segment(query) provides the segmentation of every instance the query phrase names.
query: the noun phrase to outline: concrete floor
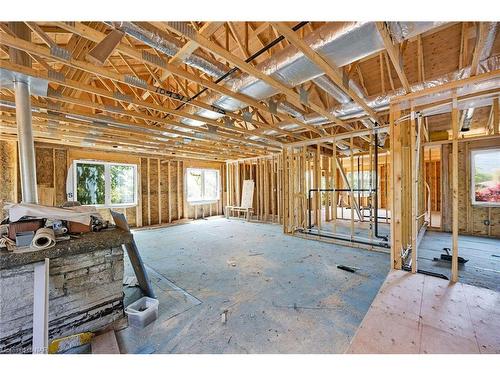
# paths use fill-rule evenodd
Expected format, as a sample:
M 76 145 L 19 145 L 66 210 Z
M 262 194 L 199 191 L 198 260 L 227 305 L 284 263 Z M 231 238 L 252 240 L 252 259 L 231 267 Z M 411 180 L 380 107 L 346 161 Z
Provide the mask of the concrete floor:
M 460 283 L 451 283 L 442 279 L 420 274 L 413 274 L 403 271 L 391 271 L 360 326 L 347 352 L 352 354 L 359 353 L 380 353 L 387 354 L 400 353 L 415 354 L 419 353 L 432 354 L 500 353 L 500 293 Z
M 160 302 L 160 314 L 158 320 L 143 329 L 129 327 L 116 333 L 121 353 L 344 353 L 389 270 L 389 254 L 340 246 L 284 235 L 281 226 L 246 222 L 238 220 L 210 219 L 160 229 L 136 231 L 134 235 L 144 261 L 147 266 Z M 138 297 L 137 288 L 126 288 L 128 303 Z M 355 274 L 337 268 L 338 263 L 358 268 Z M 223 323 L 220 315 L 227 309 L 227 321 Z M 125 273 L 132 274 L 129 265 Z
M 459 235 L 458 239 L 459 249 L 459 256 L 469 260 L 464 264 L 459 264 L 459 281 L 463 283 L 480 287 L 486 288 L 500 292 L 500 239 L 463 235 Z M 434 258 L 440 258 L 440 254 L 444 254 L 443 247 L 452 248 L 452 236 L 450 233 L 427 231 L 422 241 L 418 250 L 418 265 L 419 269 L 443 274 L 451 279 L 451 262 L 439 260 L 435 262 Z

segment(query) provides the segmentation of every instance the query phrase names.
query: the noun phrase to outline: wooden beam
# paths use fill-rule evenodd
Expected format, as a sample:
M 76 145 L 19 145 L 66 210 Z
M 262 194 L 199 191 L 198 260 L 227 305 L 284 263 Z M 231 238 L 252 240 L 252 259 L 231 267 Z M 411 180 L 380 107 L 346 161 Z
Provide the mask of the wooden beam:
M 493 104 L 492 108 L 493 112 L 493 134 L 498 135 L 500 132 L 500 98 L 498 97 L 493 100 Z
M 454 283 L 458 281 L 458 251 L 459 253 L 458 244 L 459 217 L 458 194 L 458 170 L 459 166 L 458 157 L 458 151 L 459 121 L 459 114 L 456 96 L 456 91 L 454 95 L 452 114 L 452 169 L 452 254 L 451 275 L 451 279 Z
M 245 46 L 244 42 L 241 39 L 236 29 L 236 27 L 233 22 L 227 22 L 227 23 L 232 34 L 238 46 L 238 47 L 242 53 L 243 56 L 246 60 L 249 56 L 249 53 Z
M 129 96 L 120 96 L 120 102 L 131 103 L 146 108 L 164 113 L 174 114 L 184 118 L 184 114 L 189 118 L 207 123 L 222 129 L 226 132 L 217 132 L 217 135 L 222 138 L 232 138 L 237 141 L 247 143 L 251 143 L 261 147 L 279 149 L 264 143 L 247 139 L 243 140 L 231 132 L 244 133 L 251 135 L 258 135 L 271 141 L 276 142 L 274 138 L 269 136 L 263 135 L 258 131 L 252 130 L 248 130 L 238 127 L 229 127 L 217 121 L 195 115 L 190 115 L 182 111 L 170 109 L 163 106 L 148 102 L 140 101 Z M 116 108 L 116 113 L 121 115 L 124 114 L 150 121 L 164 123 L 184 128 L 203 133 L 211 133 L 209 130 L 198 127 L 194 127 L 178 122 L 159 117 L 126 111 L 120 108 Z M 100 89 L 96 87 L 65 79 L 62 81 L 57 80 L 56 82 L 64 86 L 77 88 L 86 92 L 116 100 L 115 94 L 112 90 Z M 39 78 L 50 79 L 48 73 L 38 72 L 31 69 L 18 66 L 9 63 L 5 61 L 0 61 L 0 67 L 4 67 L 8 69 Z M 85 106 L 85 101 L 57 94 L 51 98 L 59 101 L 63 99 L 67 102 Z M 112 111 L 113 107 L 108 105 L 100 105 L 97 103 L 87 103 L 102 111 Z M 187 135 L 189 138 L 193 135 Z
M 391 105 L 390 118 L 390 156 L 392 173 L 390 173 L 391 179 L 390 189 L 391 195 L 391 220 L 390 224 L 391 230 L 391 269 L 401 269 L 402 265 L 401 252 L 403 247 L 402 240 L 402 214 L 401 210 L 402 198 L 402 191 L 401 187 L 402 181 L 402 159 L 401 130 L 401 126 L 395 124 L 395 122 L 400 116 L 400 108 L 396 105 Z
M 85 57 L 87 61 L 100 65 L 103 65 L 119 44 L 124 36 L 124 32 L 116 29 L 113 29 L 110 33 L 89 52 Z
M 417 143 L 417 126 L 414 108 L 411 108 L 410 125 L 410 147 L 411 169 L 411 261 L 412 259 L 411 268 L 411 273 L 417 273 L 418 247 L 417 239 L 418 233 L 418 219 L 417 221 L 418 213 L 418 171 L 417 158 L 418 152 L 417 147 L 420 147 Z
M 209 51 L 229 62 L 243 71 L 253 76 L 262 80 L 286 95 L 292 101 L 303 105 L 307 107 L 335 123 L 343 126 L 347 125 L 345 123 L 321 107 L 313 103 L 303 103 L 299 94 L 280 81 L 264 73 L 256 68 L 252 65 L 246 62 L 217 45 L 201 35 L 197 34 L 192 34 L 179 29 L 169 23 L 152 23 L 159 28 L 166 28 L 171 31 L 181 35 L 197 43 L 204 48 Z M 307 124 L 295 118 L 291 117 L 289 119 L 300 126 L 320 135 L 323 133 L 317 129 L 319 128 Z
M 234 92 L 222 84 L 216 84 L 213 81 L 191 73 L 172 64 L 166 62 L 160 56 L 158 61 L 150 61 L 145 59 L 140 51 L 120 43 L 117 47 L 117 50 L 143 63 L 156 67 L 199 85 L 215 91 L 221 94 L 235 99 L 246 104 L 255 109 L 270 113 L 270 108 L 259 101 L 251 97 L 244 94 Z M 97 75 L 106 76 L 110 74 L 109 70 L 101 68 L 83 61 L 72 59 L 67 60 L 56 56 L 52 56 L 43 46 L 34 45 L 6 35 L 2 37 L 2 43 L 23 50 L 27 50 L 39 55 L 58 61 L 66 65 L 92 73 Z M 56 24 L 63 28 L 92 41 L 99 42 L 103 37 L 103 33 L 79 23 L 73 26 L 61 22 Z M 296 122 L 292 116 L 280 113 L 275 115 L 282 120 Z M 127 84 L 143 89 L 147 89 L 143 83 L 137 85 L 132 82 L 124 82 Z M 161 94 L 161 90 L 157 87 L 152 86 L 150 91 Z M 195 105 L 194 101 L 190 100 L 189 105 Z M 198 102 L 203 106 L 207 106 L 207 104 Z M 232 116 L 230 112 L 225 115 Z M 174 98 L 170 95 L 165 94 L 166 96 Z M 279 132 L 280 129 L 273 128 Z M 186 98 L 185 103 L 189 100 Z M 207 110 L 215 110 L 213 108 Z
M 310 60 L 322 70 L 327 76 L 359 105 L 360 105 L 367 114 L 380 124 L 383 124 L 375 112 L 375 111 L 368 106 L 365 101 L 354 92 L 349 86 L 345 84 L 342 75 L 337 66 L 323 58 L 323 57 L 309 46 L 304 40 L 299 38 L 298 34 L 283 22 L 271 23 L 277 31 L 284 36 Z
M 168 62 L 175 65 L 179 65 L 193 53 L 199 46 L 196 42 L 188 41 Z M 222 22 L 206 22 L 198 31 L 198 33 L 208 38 L 224 23 Z M 169 77 L 171 73 L 167 71 L 161 76 L 161 81 L 165 81 Z
M 500 77 L 500 69 L 489 72 L 455 81 L 452 81 L 442 85 L 438 86 L 431 87 L 417 92 L 413 92 L 402 96 L 392 98 L 391 101 L 392 104 L 404 102 L 410 100 L 444 91 L 452 90 L 461 87 L 474 84 L 480 82 Z
M 478 24 L 476 36 L 476 40 L 471 66 L 471 75 L 475 75 L 478 73 L 478 69 L 481 56 L 483 50 L 486 42 L 488 31 L 488 22 L 479 22 Z
M 390 33 L 385 22 L 375 22 L 380 35 L 381 36 L 386 50 L 400 80 L 404 89 L 409 93 L 411 92 L 410 86 L 407 78 L 404 71 L 403 67 L 402 56 L 397 46 L 393 44 L 392 38 Z
M 58 46 L 38 25 L 34 22 L 25 22 L 26 25 L 50 48 L 53 48 Z

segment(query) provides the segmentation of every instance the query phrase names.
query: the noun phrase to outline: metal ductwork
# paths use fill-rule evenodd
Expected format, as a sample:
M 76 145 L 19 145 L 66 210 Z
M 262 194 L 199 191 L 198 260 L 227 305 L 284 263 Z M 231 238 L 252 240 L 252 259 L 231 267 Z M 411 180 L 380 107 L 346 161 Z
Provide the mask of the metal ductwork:
M 460 70 L 411 86 L 411 92 L 417 92 L 430 88 L 443 85 L 450 82 L 468 78 L 470 74 L 471 67 L 469 66 Z M 369 107 L 376 111 L 380 111 L 389 109 L 390 101 L 393 98 L 406 95 L 405 89 L 399 89 L 382 95 L 366 98 L 366 102 Z M 365 112 L 359 105 L 354 102 L 350 102 L 328 109 L 328 111 L 337 117 L 344 120 L 364 116 Z M 465 95 L 477 90 L 485 90 L 495 88 L 500 84 L 500 79 L 491 79 L 475 84 L 460 88 L 456 91 L 458 95 Z M 500 54 L 479 62 L 478 74 L 484 73 L 500 69 Z M 417 99 L 414 104 L 420 105 L 446 98 L 450 94 L 446 92 L 440 92 L 424 98 Z M 304 121 L 309 124 L 316 124 L 327 123 L 322 116 L 315 114 L 305 115 Z M 294 123 L 282 122 L 279 128 L 286 128 L 297 127 Z M 445 112 L 444 108 L 440 113 Z
M 344 22 L 342 23 L 328 23 L 306 36 L 303 40 L 325 58 L 337 66 L 341 67 L 375 53 L 384 49 L 384 45 L 374 22 Z M 295 87 L 310 80 L 323 76 L 325 74 L 297 49 L 293 45 L 289 46 L 257 65 L 256 68 L 291 87 Z M 244 94 L 258 100 L 264 99 L 276 94 L 277 90 L 263 81 L 247 74 L 243 74 L 239 77 L 228 79 L 225 83 L 228 88 L 236 92 Z M 124 32 L 154 48 L 170 56 L 181 46 L 172 43 L 152 32 L 133 23 L 123 22 L 117 24 Z M 442 22 L 389 22 L 389 28 L 394 40 L 400 41 L 413 37 L 440 25 Z M 207 98 L 208 103 L 232 112 L 248 106 L 232 98 L 214 93 Z M 192 109 L 197 115 L 211 119 L 221 118 L 222 114 L 206 110 Z M 205 63 L 198 65 L 200 61 L 186 59 L 186 63 L 203 71 L 207 69 Z M 183 123 L 200 126 L 202 122 L 184 118 Z M 288 112 L 288 108 L 279 105 L 279 110 Z
M 162 33 L 161 37 L 151 26 L 151 30 L 135 24 L 131 22 L 108 22 L 107 24 L 113 26 L 138 40 L 151 47 L 171 57 L 172 57 L 182 48 L 183 44 L 178 39 Z M 227 66 L 221 63 L 200 51 L 195 51 L 183 61 L 186 64 L 200 70 L 210 76 L 217 78 L 225 74 L 228 70 Z
M 490 22 L 488 25 L 488 31 L 484 45 L 482 50 L 480 53 L 480 61 L 486 59 L 490 56 L 493 44 L 495 39 L 497 28 L 497 22 Z M 474 112 L 474 108 L 470 108 L 462 114 L 461 123 L 461 131 L 469 131 L 471 127 L 472 120 Z M 469 72 L 473 74 L 476 72 Z
M 471 126 L 472 119 L 474 112 L 474 108 L 469 108 L 463 112 L 461 119 L 461 131 L 464 132 L 469 131 Z

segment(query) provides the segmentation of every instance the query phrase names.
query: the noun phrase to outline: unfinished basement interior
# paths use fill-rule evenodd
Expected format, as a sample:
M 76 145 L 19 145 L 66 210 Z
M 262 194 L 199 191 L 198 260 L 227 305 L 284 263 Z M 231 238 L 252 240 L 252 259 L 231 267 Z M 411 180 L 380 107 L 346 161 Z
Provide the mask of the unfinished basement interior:
M 57 354 L 261 354 L 265 353 L 408 354 L 500 354 L 500 26 L 498 22 L 308 21 L 285 22 L 215 21 L 57 21 L 53 22 L 1 21 L 0 30 L 0 348 L 2 354 L 36 353 Z

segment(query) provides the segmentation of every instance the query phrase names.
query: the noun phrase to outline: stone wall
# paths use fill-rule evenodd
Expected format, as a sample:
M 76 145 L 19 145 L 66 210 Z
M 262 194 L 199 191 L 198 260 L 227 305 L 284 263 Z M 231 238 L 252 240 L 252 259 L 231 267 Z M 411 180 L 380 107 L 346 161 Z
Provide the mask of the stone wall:
M 119 246 L 79 254 L 63 256 L 50 259 L 49 304 L 49 340 L 81 332 L 98 330 L 123 316 L 123 291 L 122 287 L 123 271 L 123 249 Z M 0 270 L 0 352 L 10 352 L 31 351 L 33 300 L 33 275 L 34 267 L 32 263 Z

